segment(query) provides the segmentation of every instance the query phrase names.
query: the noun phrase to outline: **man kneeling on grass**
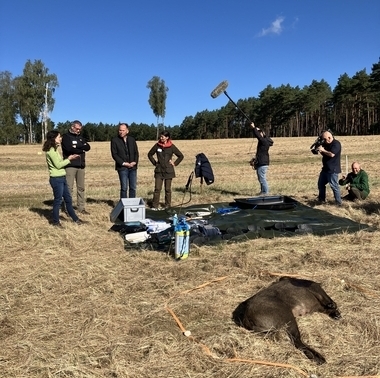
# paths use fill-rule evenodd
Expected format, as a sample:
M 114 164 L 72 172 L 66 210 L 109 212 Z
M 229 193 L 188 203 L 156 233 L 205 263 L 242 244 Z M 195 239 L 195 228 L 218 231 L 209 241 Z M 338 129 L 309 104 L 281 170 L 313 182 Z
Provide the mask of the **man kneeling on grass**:
M 352 172 L 345 176 L 344 176 L 339 180 L 339 184 L 342 186 L 346 185 L 346 189 L 348 190 L 348 194 L 342 199 L 353 201 L 358 200 L 364 200 L 370 193 L 368 177 L 367 173 L 361 169 L 360 164 L 355 161 L 352 165 Z

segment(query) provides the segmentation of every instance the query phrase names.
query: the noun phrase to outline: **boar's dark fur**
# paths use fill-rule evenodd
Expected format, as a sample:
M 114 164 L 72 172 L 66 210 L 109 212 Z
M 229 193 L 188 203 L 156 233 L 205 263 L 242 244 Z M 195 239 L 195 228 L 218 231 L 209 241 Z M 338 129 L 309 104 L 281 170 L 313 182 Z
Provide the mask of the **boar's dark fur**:
M 341 315 L 336 304 L 327 294 L 322 288 L 320 284 L 309 280 L 299 279 L 287 277 L 282 277 L 278 281 L 273 283 L 268 287 L 260 291 L 250 298 L 239 304 L 233 313 L 233 319 L 236 324 L 254 332 L 268 332 L 285 328 L 287 333 L 295 347 L 302 351 L 309 359 L 314 361 L 318 364 L 322 364 L 326 362 L 325 358 L 302 341 L 295 317 L 303 316 L 315 312 L 325 313 L 333 319 L 340 319 Z

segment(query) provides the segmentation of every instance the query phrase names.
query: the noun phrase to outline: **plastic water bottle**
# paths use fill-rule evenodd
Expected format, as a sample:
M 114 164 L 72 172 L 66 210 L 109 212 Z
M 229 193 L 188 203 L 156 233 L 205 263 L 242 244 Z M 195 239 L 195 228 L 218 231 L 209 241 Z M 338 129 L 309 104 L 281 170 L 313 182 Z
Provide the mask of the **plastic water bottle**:
M 190 246 L 190 227 L 184 218 L 180 218 L 175 226 L 175 260 L 183 260 L 188 258 Z
M 178 223 L 178 218 L 177 214 L 174 214 L 172 218 L 172 224 L 175 228 Z

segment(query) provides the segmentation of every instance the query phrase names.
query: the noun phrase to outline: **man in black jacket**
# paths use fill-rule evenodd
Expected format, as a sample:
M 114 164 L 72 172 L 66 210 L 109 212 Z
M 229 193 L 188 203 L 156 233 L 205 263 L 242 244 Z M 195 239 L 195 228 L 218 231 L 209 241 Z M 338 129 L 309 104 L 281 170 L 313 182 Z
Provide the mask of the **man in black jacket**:
M 71 155 L 76 154 L 80 155 L 78 159 L 71 160 L 70 164 L 66 166 L 66 179 L 72 198 L 73 196 L 74 181 L 76 182 L 77 192 L 77 204 L 78 212 L 86 215 L 90 214 L 85 209 L 85 153 L 90 150 L 90 146 L 85 139 L 81 136 L 82 124 L 79 120 L 73 121 L 69 130 L 67 133 L 63 134 L 61 146 L 64 159 Z
M 127 193 L 129 189 L 129 198 L 136 198 L 137 178 L 137 169 L 139 157 L 139 153 L 136 141 L 134 137 L 128 135 L 129 133 L 129 125 L 126 123 L 119 123 L 118 135 L 111 140 L 111 153 L 112 157 L 115 162 L 115 169 L 118 173 L 120 182 L 120 198 L 127 198 Z

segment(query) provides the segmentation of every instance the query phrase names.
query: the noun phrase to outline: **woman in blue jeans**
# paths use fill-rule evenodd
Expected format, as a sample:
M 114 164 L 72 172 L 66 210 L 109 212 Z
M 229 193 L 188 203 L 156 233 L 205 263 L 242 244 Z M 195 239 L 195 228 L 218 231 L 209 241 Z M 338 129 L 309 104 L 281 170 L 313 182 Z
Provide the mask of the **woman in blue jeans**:
M 269 194 L 269 187 L 266 179 L 266 175 L 269 165 L 269 148 L 273 145 L 273 141 L 270 137 L 266 136 L 262 130 L 255 126 L 253 122 L 251 124 L 255 136 L 258 140 L 257 148 L 254 167 L 255 167 L 257 173 L 257 177 L 260 184 L 260 191 L 259 195 L 265 195 Z
M 55 226 L 62 227 L 59 218 L 59 213 L 63 197 L 65 203 L 67 212 L 76 224 L 82 224 L 83 222 L 79 219 L 74 210 L 72 204 L 72 199 L 66 180 L 66 172 L 64 167 L 68 165 L 70 161 L 79 157 L 77 154 L 71 155 L 66 159 L 63 159 L 57 150 L 58 147 L 61 143 L 62 138 L 60 134 L 57 130 L 52 130 L 47 133 L 45 142 L 42 149 L 46 154 L 46 159 L 49 171 L 50 178 L 48 179 L 53 190 L 54 199 L 53 204 L 53 225 Z

